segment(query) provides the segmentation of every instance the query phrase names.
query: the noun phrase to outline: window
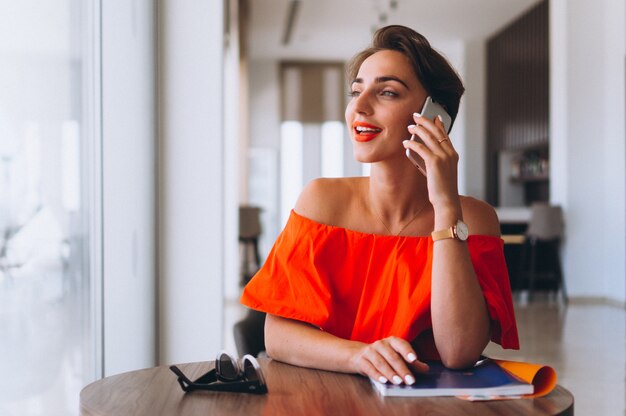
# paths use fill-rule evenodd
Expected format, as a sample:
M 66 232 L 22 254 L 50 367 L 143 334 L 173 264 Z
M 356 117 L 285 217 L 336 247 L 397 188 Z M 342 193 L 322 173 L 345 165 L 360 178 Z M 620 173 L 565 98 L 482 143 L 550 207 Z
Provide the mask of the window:
M 304 185 L 311 180 L 318 177 L 338 177 L 358 175 L 362 172 L 359 164 L 353 160 L 352 153 L 346 150 L 351 148 L 344 121 L 344 100 L 346 96 L 343 75 L 343 64 L 338 63 L 298 62 L 285 62 L 281 67 L 282 116 L 280 150 L 280 217 L 284 225 Z
M 90 183 L 95 167 L 86 162 L 96 140 L 88 120 L 95 98 L 86 86 L 90 80 L 85 75 L 94 52 L 87 40 L 95 31 L 87 13 L 91 3 L 72 0 L 41 2 L 0 0 L 0 152 L 0 340 L 0 414 L 65 415 L 78 413 L 79 390 L 95 376 L 95 344 L 90 291 L 94 276 L 90 271 L 90 206 L 95 190 Z
M 294 206 L 303 186 L 303 129 L 301 123 L 294 121 L 282 122 L 281 129 L 281 153 L 280 164 L 281 178 L 280 183 L 281 195 L 280 199 L 281 209 L 281 219 L 283 224 L 285 224 L 291 210 Z
M 325 177 L 340 177 L 344 176 L 344 142 L 345 124 L 337 121 L 330 121 L 322 123 L 321 134 L 321 175 Z

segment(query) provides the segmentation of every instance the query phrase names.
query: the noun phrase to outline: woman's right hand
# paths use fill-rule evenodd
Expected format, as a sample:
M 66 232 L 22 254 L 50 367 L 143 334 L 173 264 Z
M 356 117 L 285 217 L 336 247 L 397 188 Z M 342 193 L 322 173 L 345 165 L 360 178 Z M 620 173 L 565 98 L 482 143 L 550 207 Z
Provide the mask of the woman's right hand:
M 428 371 L 428 365 L 418 360 L 416 353 L 409 342 L 400 338 L 391 336 L 377 341 L 371 344 L 362 345 L 353 356 L 351 361 L 355 372 L 367 376 L 384 383 L 390 381 L 395 384 L 405 383 L 409 385 L 413 384 L 415 380 L 413 373 L 424 373 Z

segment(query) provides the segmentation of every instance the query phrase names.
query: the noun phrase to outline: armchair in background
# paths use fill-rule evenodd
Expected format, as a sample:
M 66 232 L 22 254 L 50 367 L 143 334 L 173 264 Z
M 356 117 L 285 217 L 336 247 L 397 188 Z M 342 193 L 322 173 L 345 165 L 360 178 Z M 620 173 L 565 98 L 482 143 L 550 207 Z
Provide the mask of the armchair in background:
M 560 256 L 560 245 L 564 235 L 564 225 L 563 212 L 560 206 L 550 205 L 546 203 L 536 203 L 531 206 L 531 218 L 526 232 L 520 259 L 519 278 L 528 280 L 529 300 L 540 282 L 550 282 L 557 292 L 560 291 L 565 304 L 568 300 L 562 270 Z

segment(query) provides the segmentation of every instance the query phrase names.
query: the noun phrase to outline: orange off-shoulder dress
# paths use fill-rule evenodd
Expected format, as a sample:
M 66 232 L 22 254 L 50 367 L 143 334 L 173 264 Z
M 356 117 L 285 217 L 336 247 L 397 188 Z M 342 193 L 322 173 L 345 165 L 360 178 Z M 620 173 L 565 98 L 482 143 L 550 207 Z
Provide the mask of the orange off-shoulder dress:
M 369 343 L 391 336 L 399 337 L 411 342 L 422 359 L 438 359 L 438 354 L 433 341 L 430 305 L 433 240 L 429 237 L 389 236 L 370 234 L 318 223 L 292 211 L 287 224 L 277 239 L 265 263 L 244 289 L 240 302 L 255 310 L 308 323 L 341 338 Z M 491 340 L 505 348 L 518 349 L 519 344 L 508 275 L 503 252 L 503 242 L 499 237 L 471 235 L 467 242 L 471 260 L 485 299 L 491 321 Z

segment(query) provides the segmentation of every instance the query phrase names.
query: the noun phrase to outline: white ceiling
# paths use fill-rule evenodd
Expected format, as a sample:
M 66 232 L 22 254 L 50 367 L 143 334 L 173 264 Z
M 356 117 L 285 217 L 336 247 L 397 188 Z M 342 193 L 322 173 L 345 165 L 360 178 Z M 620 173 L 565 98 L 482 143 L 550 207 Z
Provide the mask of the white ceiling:
M 401 24 L 411 27 L 426 36 L 435 48 L 446 43 L 486 39 L 540 0 L 438 0 L 434 1 L 408 0 L 397 0 L 396 10 L 389 9 L 390 0 L 302 0 L 294 25 L 291 41 L 287 46 L 282 45 L 282 39 L 286 24 L 290 0 L 249 0 L 250 7 L 248 44 L 249 56 L 253 59 L 282 58 L 346 59 L 368 44 L 371 38 L 372 27 L 381 26 L 378 17 L 381 9 L 389 12 L 386 24 Z

